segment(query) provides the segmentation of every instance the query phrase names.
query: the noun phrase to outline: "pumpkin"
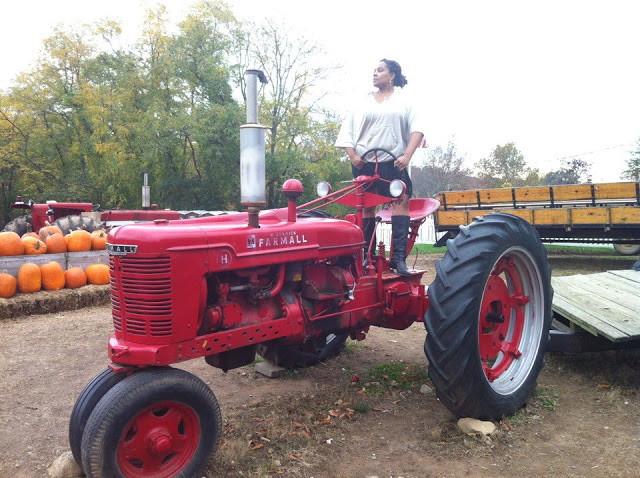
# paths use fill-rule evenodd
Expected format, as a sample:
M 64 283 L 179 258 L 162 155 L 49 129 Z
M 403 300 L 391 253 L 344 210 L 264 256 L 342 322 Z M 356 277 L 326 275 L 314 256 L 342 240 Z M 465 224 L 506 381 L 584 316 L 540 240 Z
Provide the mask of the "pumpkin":
M 21 238 L 30 237 L 40 240 L 40 236 L 34 232 L 29 232 L 22 235 Z
M 32 237 L 22 237 L 22 241 L 24 248 L 24 254 L 29 255 L 35 255 L 44 254 L 46 251 L 46 244 L 39 239 L 36 239 Z
M 62 230 L 58 227 L 57 226 L 53 226 L 47 221 L 45 221 L 45 226 L 40 229 L 39 232 L 39 236 L 41 240 L 46 242 L 46 238 L 51 235 L 54 234 L 60 234 L 62 237 L 63 233 Z
M 41 275 L 40 268 L 35 263 L 25 263 L 20 268 L 18 272 L 18 279 L 17 277 L 18 288 L 21 292 L 28 293 L 39 291 L 41 288 Z
M 17 233 L 10 231 L 5 232 L 0 232 L 0 256 L 13 256 L 20 255 L 24 254 L 24 247 L 19 235 Z
M 9 298 L 15 295 L 17 284 L 16 278 L 6 272 L 8 270 L 4 270 L 0 275 L 0 298 Z
M 67 253 L 67 244 L 63 236 L 60 234 L 55 233 L 50 235 L 46 237 L 45 244 L 47 249 L 47 253 L 55 254 L 58 253 Z
M 106 250 L 107 233 L 103 230 L 95 230 L 91 233 L 91 237 L 92 243 L 91 250 Z
M 110 280 L 109 271 L 109 267 L 104 264 L 92 264 L 87 267 L 85 271 L 87 276 L 87 279 L 90 284 L 99 285 L 109 284 Z
M 58 262 L 53 261 L 43 265 L 40 267 L 41 273 L 42 287 L 46 290 L 61 290 L 65 285 L 65 277 L 64 272 L 61 266 Z
M 68 252 L 75 252 L 90 251 L 92 242 L 91 239 L 91 235 L 88 231 L 80 229 L 72 232 L 65 236 L 67 247 Z
M 64 272 L 65 283 L 65 287 L 71 289 L 77 288 L 86 285 L 87 281 L 87 277 L 83 269 L 79 267 L 72 267 Z

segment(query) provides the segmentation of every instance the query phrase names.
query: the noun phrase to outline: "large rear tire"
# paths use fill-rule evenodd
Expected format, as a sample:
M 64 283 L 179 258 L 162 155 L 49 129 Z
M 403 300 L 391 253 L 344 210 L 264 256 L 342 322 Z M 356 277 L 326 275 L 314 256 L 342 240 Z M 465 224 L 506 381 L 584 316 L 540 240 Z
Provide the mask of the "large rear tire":
M 102 229 L 102 225 L 100 223 L 89 217 L 77 215 L 70 215 L 59 219 L 54 222 L 53 225 L 61 229 L 63 235 L 69 234 L 71 232 L 82 228 L 88 232 L 92 232 L 97 229 Z
M 21 236 L 29 232 L 34 232 L 33 226 L 32 215 L 24 215 L 16 218 L 6 224 L 4 228 L 5 232 L 9 231 L 14 232 Z
M 215 397 L 207 385 L 195 376 L 182 370 L 166 368 L 144 370 L 133 374 L 116 384 L 100 401 L 87 421 L 82 440 L 82 460 L 86 476 L 90 478 L 180 476 L 184 477 L 201 476 L 201 471 L 217 448 L 221 436 L 222 422 L 220 409 Z
M 328 334 L 325 338 L 310 340 L 305 343 L 298 346 L 286 346 L 275 343 L 260 344 L 257 350 L 258 354 L 267 360 L 275 364 L 288 369 L 298 368 L 312 366 L 331 358 L 339 355 L 346 345 L 348 334 Z
M 533 390 L 543 363 L 552 315 L 551 308 L 553 292 L 550 283 L 550 269 L 544 248 L 535 229 L 524 220 L 508 214 L 497 213 L 474 219 L 471 225 L 461 228 L 456 238 L 447 242 L 448 251 L 436 265 L 437 275 L 428 290 L 430 304 L 424 319 L 428 334 L 424 346 L 429 363 L 429 373 L 441 402 L 458 416 L 468 416 L 486 420 L 496 420 L 515 411 L 523 405 Z

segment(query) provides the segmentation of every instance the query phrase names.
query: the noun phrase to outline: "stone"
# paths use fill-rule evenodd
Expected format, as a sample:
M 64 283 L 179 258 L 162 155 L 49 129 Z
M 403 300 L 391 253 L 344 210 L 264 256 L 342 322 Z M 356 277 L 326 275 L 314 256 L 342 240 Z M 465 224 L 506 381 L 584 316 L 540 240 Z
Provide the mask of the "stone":
M 420 391 L 421 394 L 429 394 L 433 393 L 433 390 L 429 385 L 425 384 L 421 386 Z
M 267 361 L 263 361 L 265 362 L 260 362 L 255 365 L 255 371 L 269 378 L 276 378 L 282 376 L 286 370 L 285 368 L 276 365 Z
M 84 476 L 82 469 L 75 461 L 71 451 L 67 451 L 58 457 L 47 469 L 48 476 L 51 478 L 75 478 L 80 476 Z
M 462 430 L 463 433 L 470 434 L 476 434 L 489 435 L 496 430 L 496 426 L 491 422 L 478 420 L 473 418 L 460 418 L 457 423 L 458 427 Z

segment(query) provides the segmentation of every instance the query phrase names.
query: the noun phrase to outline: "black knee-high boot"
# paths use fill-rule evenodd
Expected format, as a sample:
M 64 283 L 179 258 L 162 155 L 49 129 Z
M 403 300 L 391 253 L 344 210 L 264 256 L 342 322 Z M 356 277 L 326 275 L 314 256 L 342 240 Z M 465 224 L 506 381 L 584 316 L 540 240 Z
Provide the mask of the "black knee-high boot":
M 396 269 L 397 273 L 403 275 L 410 275 L 406 263 L 408 240 L 410 218 L 407 216 L 392 216 L 392 228 L 393 254 L 391 258 L 391 267 Z
M 363 218 L 363 232 L 365 244 L 364 245 L 364 261 L 363 265 L 366 267 L 368 264 L 368 250 L 373 238 L 372 254 L 372 258 L 375 254 L 376 250 L 375 224 L 375 218 Z

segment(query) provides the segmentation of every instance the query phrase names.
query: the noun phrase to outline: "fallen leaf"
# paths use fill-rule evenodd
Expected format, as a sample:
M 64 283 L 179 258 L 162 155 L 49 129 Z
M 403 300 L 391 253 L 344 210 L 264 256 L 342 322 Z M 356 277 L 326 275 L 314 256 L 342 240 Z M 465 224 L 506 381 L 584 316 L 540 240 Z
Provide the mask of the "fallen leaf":
M 339 417 L 339 412 L 335 410 L 331 409 L 330 411 L 329 409 L 329 415 L 335 417 Z
M 383 410 L 377 407 L 372 407 L 371 410 L 373 411 L 380 412 Z
M 304 428 L 304 425 L 300 424 L 302 423 L 297 422 L 293 422 L 293 427 L 296 428 Z
M 288 455 L 290 456 L 288 457 L 290 461 L 295 461 L 298 459 L 294 456 L 292 455 Z
M 265 437 L 261 436 L 262 437 L 258 437 L 262 440 L 266 442 L 270 442 L 271 440 Z
M 264 444 L 258 444 L 254 446 L 250 449 L 253 451 L 256 451 L 261 449 L 264 448 Z
M 598 384 L 597 387 L 604 390 L 607 390 L 611 388 L 611 386 L 607 384 Z

